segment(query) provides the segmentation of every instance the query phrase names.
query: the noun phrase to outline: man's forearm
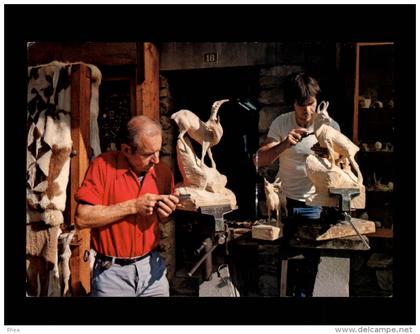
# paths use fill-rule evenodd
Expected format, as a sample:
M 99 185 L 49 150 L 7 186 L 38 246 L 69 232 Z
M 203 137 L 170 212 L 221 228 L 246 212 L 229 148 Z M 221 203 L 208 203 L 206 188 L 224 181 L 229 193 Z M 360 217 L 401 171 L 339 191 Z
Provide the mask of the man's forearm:
M 287 145 L 285 141 L 283 141 L 274 146 L 270 147 L 262 147 L 256 152 L 256 156 L 254 161 L 257 167 L 262 167 L 266 166 L 271 165 L 286 148 L 286 144 Z
M 123 218 L 128 215 L 135 214 L 137 213 L 135 202 L 135 200 L 129 200 L 114 205 L 108 206 L 97 205 L 79 204 L 77 208 L 75 220 L 75 224 L 80 228 L 92 228 L 101 227 L 115 222 Z

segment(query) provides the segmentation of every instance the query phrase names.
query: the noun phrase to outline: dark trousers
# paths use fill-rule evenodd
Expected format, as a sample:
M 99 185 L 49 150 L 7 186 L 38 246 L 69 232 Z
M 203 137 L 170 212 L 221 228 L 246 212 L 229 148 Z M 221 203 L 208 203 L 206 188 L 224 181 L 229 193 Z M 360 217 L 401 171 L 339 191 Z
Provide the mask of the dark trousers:
M 319 252 L 315 250 L 305 251 L 307 250 L 301 250 L 300 254 L 304 255 L 304 259 L 289 262 L 289 275 L 290 289 L 287 294 L 298 297 L 308 297 L 312 296 L 320 258 Z M 286 238 L 292 237 L 298 226 L 302 224 L 309 224 L 319 222 L 322 208 L 318 206 L 308 206 L 303 202 L 287 198 L 288 219 L 285 220 L 284 233 Z

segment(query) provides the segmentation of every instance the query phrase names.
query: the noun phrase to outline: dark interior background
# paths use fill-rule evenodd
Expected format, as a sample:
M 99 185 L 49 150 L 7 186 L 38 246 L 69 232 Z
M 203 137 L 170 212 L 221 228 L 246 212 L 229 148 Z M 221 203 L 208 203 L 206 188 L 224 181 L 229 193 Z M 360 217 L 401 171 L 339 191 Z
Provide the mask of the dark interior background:
M 257 105 L 258 83 L 258 69 L 245 67 L 209 69 L 174 71 L 163 73 L 168 79 L 172 96 L 174 100 L 174 110 L 187 109 L 199 116 L 204 122 L 208 120 L 212 104 L 218 100 L 229 98 L 229 102 L 224 103 L 219 110 L 220 121 L 224 132 L 220 143 L 212 148 L 213 155 L 219 172 L 227 176 L 228 181 L 227 188 L 233 191 L 236 195 L 239 209 L 225 217 L 233 219 L 255 219 L 255 207 L 250 204 L 255 202 L 255 168 L 252 162 L 252 155 L 258 148 L 258 109 Z M 250 101 L 255 107 L 248 110 L 240 105 L 238 101 Z M 193 146 L 197 155 L 201 155 L 201 146 L 193 141 Z M 175 176 L 177 182 L 182 180 L 179 172 L 177 169 Z M 206 156 L 205 164 L 210 165 L 210 159 Z

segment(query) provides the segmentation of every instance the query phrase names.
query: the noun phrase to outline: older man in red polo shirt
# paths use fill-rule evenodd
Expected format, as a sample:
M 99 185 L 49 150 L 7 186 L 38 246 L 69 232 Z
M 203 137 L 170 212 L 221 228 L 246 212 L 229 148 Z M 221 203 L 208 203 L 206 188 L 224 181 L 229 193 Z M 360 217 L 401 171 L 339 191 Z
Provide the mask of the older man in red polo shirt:
M 160 239 L 159 223 L 166 222 L 178 203 L 178 197 L 173 195 L 174 185 L 173 175 L 169 167 L 159 161 L 159 153 L 162 143 L 161 125 L 145 116 L 136 116 L 127 123 L 127 132 L 119 152 L 107 152 L 99 156 L 91 163 L 84 180 L 75 197 L 78 204 L 76 215 L 76 225 L 80 228 L 91 228 L 93 247 L 97 254 L 93 272 L 92 287 L 92 296 L 169 296 L 169 288 L 164 260 L 157 250 Z

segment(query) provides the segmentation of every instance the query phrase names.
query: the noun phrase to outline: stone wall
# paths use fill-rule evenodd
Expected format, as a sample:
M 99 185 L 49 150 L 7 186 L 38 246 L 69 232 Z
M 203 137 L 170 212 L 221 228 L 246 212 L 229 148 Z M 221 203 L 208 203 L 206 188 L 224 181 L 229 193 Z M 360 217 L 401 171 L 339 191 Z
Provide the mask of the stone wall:
M 172 171 L 174 171 L 176 158 L 174 143 L 176 134 L 176 130 L 170 117 L 173 112 L 173 100 L 171 96 L 168 82 L 166 78 L 160 75 L 160 121 L 162 128 L 163 139 L 160 159 L 170 167 Z M 167 276 L 169 281 L 171 281 L 175 274 L 176 266 L 176 249 L 175 226 L 175 220 L 171 219 L 167 224 L 160 224 L 161 232 L 161 241 L 160 245 L 161 249 L 161 253 L 165 260 L 167 267 Z
M 265 140 L 267 134 L 272 121 L 278 116 L 291 110 L 285 103 L 284 88 L 287 76 L 293 73 L 303 70 L 303 66 L 299 65 L 278 65 L 280 66 L 266 67 L 261 68 L 259 78 L 260 89 L 258 101 L 260 105 L 258 130 L 260 138 L 260 143 Z
M 292 74 L 297 72 L 304 71 L 316 78 L 320 83 L 322 94 L 324 92 L 329 101 L 334 100 L 334 83 L 336 62 L 335 55 L 336 50 L 334 43 L 325 43 L 314 41 L 316 42 L 283 43 L 283 47 L 287 48 L 288 52 L 288 57 L 271 66 L 268 65 L 260 67 L 259 76 L 259 83 L 258 102 L 260 106 L 258 130 L 259 140 L 260 145 L 266 139 L 269 128 L 273 120 L 278 116 L 287 112 L 292 111 L 292 107 L 286 104 L 284 91 L 287 77 Z M 263 183 L 264 176 L 270 182 L 274 181 L 278 172 L 278 161 L 276 160 L 272 165 L 258 168 L 259 171 L 257 179 L 259 218 L 267 216 Z M 335 117 L 333 109 L 331 116 Z M 335 108 L 334 103 L 331 109 Z
M 173 99 L 171 95 L 168 81 L 165 77 L 161 75 L 160 78 L 160 121 L 162 128 L 163 139 L 161 153 L 161 160 L 167 164 L 173 171 L 175 166 L 174 163 L 176 161 L 175 150 L 175 144 L 174 136 L 176 135 L 177 129 L 175 129 L 175 123 L 170 119 L 171 115 L 174 111 L 174 106 Z
M 290 74 L 305 70 L 303 64 L 299 65 L 279 65 L 268 67 L 261 67 L 259 74 L 259 85 L 260 89 L 259 93 L 258 102 L 260 104 L 258 129 L 260 145 L 266 139 L 269 128 L 273 120 L 278 116 L 291 110 L 290 106 L 287 105 L 285 101 L 284 89 L 287 78 Z M 275 161 L 272 165 L 258 168 L 259 172 L 258 197 L 260 216 L 266 216 L 267 214 L 263 184 L 263 176 L 270 182 L 274 181 L 278 171 L 278 161 Z

